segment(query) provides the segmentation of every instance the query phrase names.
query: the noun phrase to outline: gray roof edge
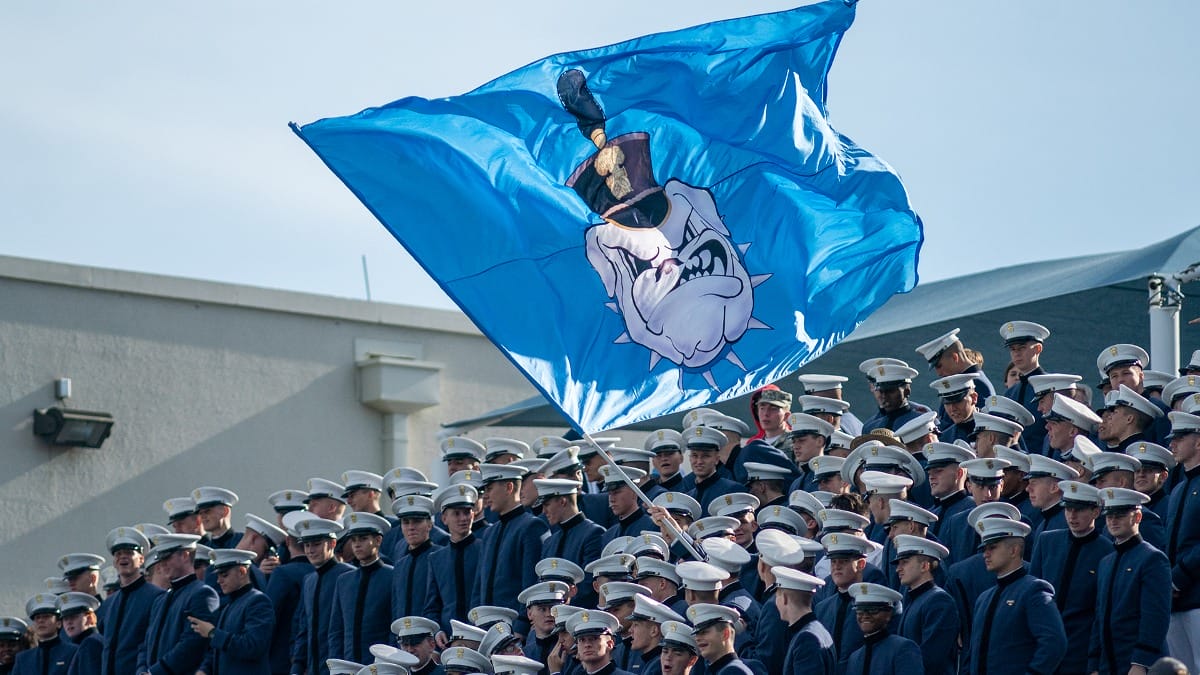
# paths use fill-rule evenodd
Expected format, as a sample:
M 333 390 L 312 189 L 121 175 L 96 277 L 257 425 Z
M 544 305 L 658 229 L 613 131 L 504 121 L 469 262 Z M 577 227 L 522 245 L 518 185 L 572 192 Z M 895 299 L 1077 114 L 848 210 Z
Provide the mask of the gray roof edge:
M 1064 295 L 1093 288 L 1118 284 L 1159 273 L 1171 274 L 1200 259 L 1200 227 L 1195 227 L 1172 237 L 1132 251 L 1119 251 L 1013 265 L 943 280 L 919 286 L 911 292 L 894 296 L 843 341 L 850 342 L 953 319 L 959 316 L 989 311 Z M 933 301 L 937 296 L 967 281 L 982 291 L 971 297 L 969 311 L 965 311 L 961 303 L 951 304 Z
M 439 332 L 476 335 L 482 334 L 462 312 L 368 301 L 213 281 L 87 266 L 0 255 L 0 277 L 15 280 L 169 299 L 263 310 L 301 315 L 424 329 Z

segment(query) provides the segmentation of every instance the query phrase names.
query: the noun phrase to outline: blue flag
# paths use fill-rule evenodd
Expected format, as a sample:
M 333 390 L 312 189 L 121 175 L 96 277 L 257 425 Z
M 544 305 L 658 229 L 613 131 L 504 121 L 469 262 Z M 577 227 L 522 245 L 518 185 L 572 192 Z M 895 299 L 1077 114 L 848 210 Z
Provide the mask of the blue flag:
M 887 164 L 833 129 L 826 116 L 826 78 L 839 42 L 854 18 L 854 6 L 832 1 L 784 12 L 734 19 L 542 59 L 461 96 L 434 100 L 406 98 L 378 108 L 293 128 L 390 231 L 487 336 L 581 432 L 594 433 L 751 392 L 794 371 L 835 345 L 892 295 L 913 289 L 923 229 L 899 179 Z

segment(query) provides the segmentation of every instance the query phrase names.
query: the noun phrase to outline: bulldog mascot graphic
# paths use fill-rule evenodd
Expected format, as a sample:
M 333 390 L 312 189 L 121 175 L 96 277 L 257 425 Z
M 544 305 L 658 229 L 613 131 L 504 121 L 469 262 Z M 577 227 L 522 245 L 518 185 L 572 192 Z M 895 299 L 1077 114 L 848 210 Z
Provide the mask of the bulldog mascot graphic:
M 754 289 L 771 275 L 750 276 L 741 257 L 750 244 L 735 245 L 710 192 L 670 177 L 661 187 L 653 175 L 648 132 L 631 132 L 608 140 L 605 131 L 606 114 L 592 95 L 581 70 L 569 70 L 558 78 L 557 91 L 564 108 L 575 116 L 581 133 L 595 145 L 597 151 L 576 169 L 566 182 L 601 220 L 585 230 L 586 255 L 612 301 L 608 306 L 622 316 L 626 329 L 615 341 L 636 343 L 650 350 L 649 369 L 653 369 L 663 357 L 686 371 L 701 374 L 712 388 L 717 388 L 711 367 L 724 358 L 742 370 L 746 369 L 731 348 L 750 329 L 769 327 L 753 317 Z

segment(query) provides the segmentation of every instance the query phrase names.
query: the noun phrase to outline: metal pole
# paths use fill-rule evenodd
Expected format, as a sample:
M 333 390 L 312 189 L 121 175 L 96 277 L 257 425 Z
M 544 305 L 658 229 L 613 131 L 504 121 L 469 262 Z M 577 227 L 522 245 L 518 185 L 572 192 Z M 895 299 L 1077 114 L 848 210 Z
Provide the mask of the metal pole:
M 603 459 L 613 470 L 617 471 L 624 482 L 635 494 L 642 503 L 649 505 L 653 503 L 641 490 L 634 481 L 629 478 L 621 468 L 589 434 L 585 433 L 583 437 L 595 448 Z M 706 561 L 707 557 L 693 539 L 679 528 L 672 518 L 667 517 L 663 522 L 673 535 L 687 550 L 695 560 Z
M 1153 275 L 1148 278 L 1151 368 L 1161 371 L 1174 374 L 1177 369 L 1180 355 L 1179 332 L 1179 314 L 1182 296 L 1178 288 L 1178 280 L 1173 276 Z

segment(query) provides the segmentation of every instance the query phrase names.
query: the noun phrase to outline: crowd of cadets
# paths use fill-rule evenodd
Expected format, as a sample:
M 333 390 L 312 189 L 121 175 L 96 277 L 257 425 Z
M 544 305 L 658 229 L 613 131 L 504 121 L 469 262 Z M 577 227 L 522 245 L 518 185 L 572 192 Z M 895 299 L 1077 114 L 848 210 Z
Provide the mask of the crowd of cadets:
M 1015 321 L 1000 327 L 1015 370 L 1003 393 L 989 382 L 953 331 L 915 349 L 935 372 L 936 411 L 908 399 L 917 371 L 898 359 L 874 358 L 860 365 L 879 410 L 861 422 L 841 399 L 842 376 L 800 374 L 796 396 L 774 385 L 755 392 L 751 411 L 756 427 L 707 409 L 689 412 L 684 429 L 651 432 L 641 449 L 620 447 L 617 439 L 538 438 L 531 446 L 511 439 L 449 438 L 441 445 L 450 478 L 441 488 L 412 467 L 399 467 L 382 476 L 359 470 L 269 495 L 275 518 L 246 515 L 244 531 L 233 530 L 234 493 L 211 486 L 165 503 L 168 527 L 149 523 L 114 528 L 106 537 L 112 568 L 100 555 L 69 553 L 19 617 L 0 617 L 0 673 L 53 674 L 254 675 L 380 673 L 758 674 L 975 673 L 1137 673 L 1169 654 L 1195 670 L 1200 663 L 1200 365 L 1200 351 L 1178 379 L 1149 371 L 1144 349 L 1117 343 L 1098 355 L 1102 400 L 1077 375 L 1046 373 L 1039 361 L 1050 331 L 1032 322 Z

